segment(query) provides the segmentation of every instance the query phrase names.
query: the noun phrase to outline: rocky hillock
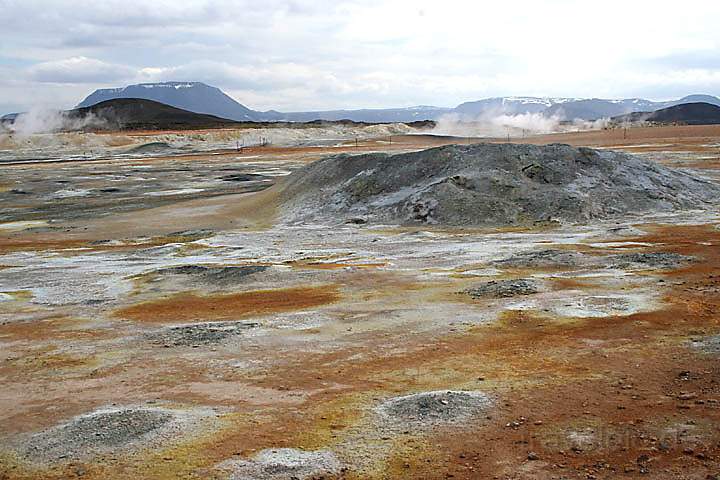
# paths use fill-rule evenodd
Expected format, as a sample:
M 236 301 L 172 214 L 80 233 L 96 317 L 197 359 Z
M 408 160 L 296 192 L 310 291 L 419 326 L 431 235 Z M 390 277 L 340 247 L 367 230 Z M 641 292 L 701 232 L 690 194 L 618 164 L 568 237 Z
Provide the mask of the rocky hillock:
M 285 221 L 335 223 L 351 221 L 361 223 L 469 225 L 486 226 L 526 225 L 546 221 L 579 222 L 637 213 L 710 208 L 720 200 L 720 186 L 712 181 L 690 172 L 669 168 L 628 154 L 555 144 L 543 146 L 504 144 L 449 145 L 417 152 L 394 154 L 337 155 L 312 163 L 285 179 L 281 194 L 281 211 Z

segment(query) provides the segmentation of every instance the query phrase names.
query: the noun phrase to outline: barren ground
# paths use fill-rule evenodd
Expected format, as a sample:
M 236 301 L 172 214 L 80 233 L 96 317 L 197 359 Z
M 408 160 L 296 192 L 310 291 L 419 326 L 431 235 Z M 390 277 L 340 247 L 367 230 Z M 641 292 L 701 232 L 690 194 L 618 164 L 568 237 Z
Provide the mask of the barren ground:
M 425 136 L 396 136 L 303 147 L 258 147 L 167 155 L 0 165 L 0 479 L 344 478 L 348 479 L 433 478 L 522 479 L 600 478 L 709 479 L 720 474 L 720 223 L 718 212 L 693 212 L 551 228 L 492 230 L 303 225 L 285 227 L 274 222 L 274 182 L 300 165 L 337 151 L 401 151 L 476 140 Z M 516 141 L 569 143 L 634 152 L 670 166 L 691 168 L 718 179 L 720 162 L 720 126 L 631 129 L 535 137 Z M 466 290 L 509 279 L 525 279 L 537 286 L 536 293 L 471 296 Z

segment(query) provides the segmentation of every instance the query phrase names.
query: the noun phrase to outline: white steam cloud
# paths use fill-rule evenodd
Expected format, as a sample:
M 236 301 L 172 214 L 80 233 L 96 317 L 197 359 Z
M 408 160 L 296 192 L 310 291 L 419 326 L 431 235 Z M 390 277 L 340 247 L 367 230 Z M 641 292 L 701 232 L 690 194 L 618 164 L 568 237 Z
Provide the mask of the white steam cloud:
M 602 129 L 608 126 L 610 119 L 602 119 L 591 121 L 576 119 L 572 121 L 566 121 L 560 116 L 546 116 L 541 113 L 529 113 L 513 114 L 493 112 L 487 112 L 475 117 L 468 117 L 467 115 L 451 114 L 444 115 L 437 120 L 437 124 L 432 133 L 436 134 L 463 137 L 502 137 L 521 138 L 526 136 L 577 131 Z
M 89 129 L 96 129 L 104 127 L 106 123 L 103 119 L 97 117 L 90 113 L 81 117 L 70 116 L 67 112 L 47 109 L 33 109 L 29 111 L 18 115 L 13 122 L 6 127 L 13 133 L 22 136 L 43 133 L 51 133 L 69 131 L 77 131 Z

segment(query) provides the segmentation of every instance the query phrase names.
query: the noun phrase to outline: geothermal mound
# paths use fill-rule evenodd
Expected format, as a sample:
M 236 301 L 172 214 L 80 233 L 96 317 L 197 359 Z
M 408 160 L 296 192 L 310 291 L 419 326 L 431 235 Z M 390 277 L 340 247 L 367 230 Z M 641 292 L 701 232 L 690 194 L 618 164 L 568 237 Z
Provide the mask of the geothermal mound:
M 286 179 L 281 199 L 284 219 L 291 222 L 317 221 L 322 222 L 364 221 L 393 224 L 432 224 L 489 226 L 526 225 L 551 220 L 578 222 L 629 214 L 687 209 L 701 209 L 716 205 L 720 197 L 720 186 L 707 179 L 680 170 L 672 169 L 626 154 L 557 144 L 544 146 L 504 144 L 477 144 L 467 146 L 453 145 L 416 152 L 391 155 L 378 153 L 353 156 L 345 155 L 332 156 L 304 167 Z
M 252 460 L 231 460 L 223 462 L 218 466 L 220 470 L 231 471 L 230 480 L 253 480 L 257 479 L 274 480 L 308 480 L 328 478 L 340 472 L 341 468 L 340 462 L 332 452 L 323 450 L 315 451 L 306 451 L 289 448 L 280 448 L 260 451 Z
M 171 423 L 174 418 L 171 412 L 158 409 L 132 408 L 100 411 L 74 418 L 69 423 L 39 433 L 31 438 L 24 452 L 25 456 L 36 459 L 44 458 L 53 460 L 68 457 L 77 458 L 85 456 L 98 449 L 109 449 L 114 450 L 128 446 L 145 438 Z
M 397 422 L 404 426 L 427 428 L 437 424 L 452 424 L 461 423 L 476 415 L 483 413 L 491 406 L 492 400 L 485 393 L 477 391 L 431 391 L 407 395 L 390 399 L 379 406 L 378 411 L 381 415 L 392 422 Z

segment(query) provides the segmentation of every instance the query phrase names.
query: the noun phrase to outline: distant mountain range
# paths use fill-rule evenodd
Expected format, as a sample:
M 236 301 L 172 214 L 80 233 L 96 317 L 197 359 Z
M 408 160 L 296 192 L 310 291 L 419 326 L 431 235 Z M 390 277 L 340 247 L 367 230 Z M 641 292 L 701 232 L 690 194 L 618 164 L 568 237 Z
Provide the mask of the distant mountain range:
M 461 104 L 449 111 L 457 115 L 459 119 L 470 120 L 486 116 L 532 114 L 538 114 L 548 117 L 556 117 L 564 122 L 577 119 L 586 120 L 593 120 L 613 117 L 634 112 L 652 111 L 680 104 L 696 102 L 703 102 L 720 106 L 720 98 L 708 95 L 690 95 L 677 100 L 662 102 L 655 102 L 639 98 L 615 100 L 600 99 L 529 97 L 495 97 Z M 443 114 L 448 112 L 445 108 Z
M 0 117 L 0 133 L 44 133 L 78 131 L 161 130 L 213 129 L 218 128 L 303 128 L 334 125 L 353 126 L 367 125 L 367 123 L 344 120 L 337 121 L 317 120 L 309 122 L 260 122 L 247 120 L 239 121 L 223 118 L 213 115 L 193 112 L 152 100 L 133 98 L 119 98 L 102 101 L 86 107 L 81 107 L 65 111 L 48 111 L 13 114 Z M 434 128 L 436 124 L 432 121 L 404 122 L 409 126 L 420 130 Z
M 238 121 L 280 121 L 303 122 L 318 120 L 338 121 L 345 120 L 374 123 L 381 122 L 405 122 L 437 118 L 441 114 L 453 110 L 434 107 L 417 107 L 393 109 L 382 109 L 346 110 L 311 112 L 296 112 L 284 113 L 272 110 L 263 112 L 252 110 L 233 99 L 219 89 L 200 82 L 165 82 L 131 85 L 126 87 L 97 90 L 78 104 L 76 108 L 88 107 L 103 101 L 121 98 L 137 98 L 155 101 L 186 110 Z
M 243 126 L 259 127 L 266 126 L 281 126 L 289 128 L 302 128 L 308 125 L 338 124 L 351 125 L 361 125 L 362 123 L 350 121 L 333 121 L 319 120 L 305 123 L 297 122 L 261 122 L 246 120 L 238 121 L 224 118 L 214 115 L 197 113 L 152 100 L 132 98 L 110 99 L 87 107 L 80 107 L 63 113 L 68 119 L 88 119 L 88 125 L 113 130 L 135 130 L 142 129 L 153 130 L 186 129 L 235 128 Z M 434 128 L 435 123 L 431 121 L 418 121 L 416 122 L 406 122 L 409 126 L 420 129 Z
M 445 114 L 453 112 L 454 109 L 429 106 L 415 106 L 415 107 L 379 109 L 339 110 L 304 112 L 292 112 L 284 113 L 276 112 L 280 116 L 275 119 L 294 122 L 304 122 L 318 120 L 336 121 L 345 119 L 360 122 L 376 123 L 397 122 L 404 123 L 427 120 L 435 120 Z
M 428 106 L 382 109 L 340 110 L 304 112 L 255 111 L 241 104 L 217 88 L 198 82 L 165 82 L 133 85 L 127 87 L 97 90 L 79 104 L 78 108 L 86 107 L 108 100 L 122 98 L 137 98 L 151 100 L 193 112 L 213 115 L 231 120 L 264 122 L 273 121 L 306 122 L 316 120 L 350 120 L 358 122 L 409 122 L 423 120 L 436 120 L 445 115 L 451 114 L 462 120 L 474 120 L 485 116 L 535 114 L 567 120 L 581 119 L 590 120 L 619 116 L 635 112 L 650 112 L 680 104 L 701 102 L 720 106 L 720 98 L 709 95 L 690 95 L 674 101 L 656 102 L 637 98 L 616 100 L 600 99 L 529 97 L 495 97 L 461 104 L 454 108 Z

